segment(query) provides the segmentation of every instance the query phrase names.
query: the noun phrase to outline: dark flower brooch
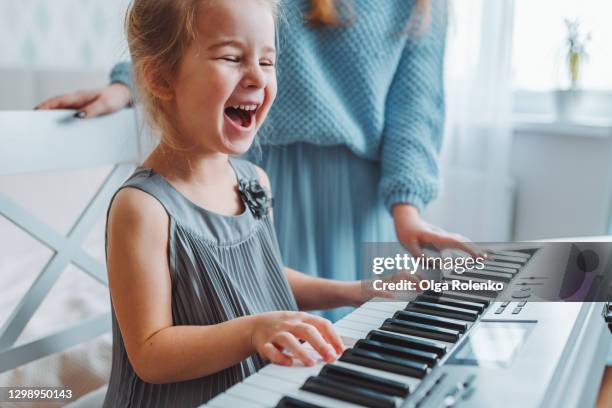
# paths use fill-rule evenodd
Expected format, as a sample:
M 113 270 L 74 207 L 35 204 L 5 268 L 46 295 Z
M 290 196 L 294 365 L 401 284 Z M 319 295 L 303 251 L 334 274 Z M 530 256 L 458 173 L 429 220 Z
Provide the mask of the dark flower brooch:
M 239 179 L 238 186 L 239 192 L 243 200 L 255 218 L 259 219 L 268 213 L 269 208 L 272 206 L 272 199 L 267 192 L 256 179 Z

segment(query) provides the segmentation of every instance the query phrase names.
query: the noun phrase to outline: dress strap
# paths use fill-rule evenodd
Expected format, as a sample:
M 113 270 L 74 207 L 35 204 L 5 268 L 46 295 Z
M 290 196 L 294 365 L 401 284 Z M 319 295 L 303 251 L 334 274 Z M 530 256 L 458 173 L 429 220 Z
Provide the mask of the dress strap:
M 248 180 L 254 179 L 260 182 L 259 176 L 256 169 L 256 166 L 250 162 L 246 160 L 233 157 L 229 158 L 230 163 L 234 169 L 239 179 L 244 178 Z

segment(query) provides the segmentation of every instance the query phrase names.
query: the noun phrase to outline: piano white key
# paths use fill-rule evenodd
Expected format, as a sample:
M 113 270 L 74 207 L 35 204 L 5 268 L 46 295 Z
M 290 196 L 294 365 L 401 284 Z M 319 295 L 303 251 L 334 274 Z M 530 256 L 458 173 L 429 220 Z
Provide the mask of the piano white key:
M 275 390 L 281 392 L 288 392 L 294 389 L 297 383 L 283 379 L 277 378 L 273 376 L 265 375 L 259 375 L 259 373 L 246 378 L 244 382 L 250 384 L 270 390 Z
M 278 386 L 280 380 L 285 383 L 277 391 L 278 399 L 275 403 L 266 405 L 275 405 L 283 396 L 287 395 L 309 402 L 331 408 L 337 407 L 346 408 L 354 408 L 359 406 L 332 398 L 305 391 L 299 389 L 310 376 L 316 376 L 326 363 L 319 361 L 315 366 L 309 367 L 305 367 L 301 365 L 287 366 L 283 366 L 271 364 L 259 371 L 256 375 L 262 377 L 252 381 L 250 387 L 265 383 L 268 379 L 272 379 Z M 251 394 L 250 389 L 246 389 L 249 394 L 242 394 L 241 397 L 246 398 L 252 398 L 254 394 Z
M 343 342 L 346 347 L 352 347 L 356 341 L 360 339 L 364 336 L 362 332 L 340 326 L 334 325 L 334 327 L 339 335 L 341 336 Z
M 273 391 L 252 385 L 242 381 L 241 383 L 237 384 L 226 391 L 229 394 L 253 402 L 259 403 L 265 406 L 272 406 L 276 405 L 282 396 L 283 391 L 279 390 Z
M 358 312 L 352 313 L 344 318 L 349 321 L 354 321 L 363 323 L 368 325 L 373 328 L 376 328 L 382 324 L 386 318 L 392 317 L 392 315 L 387 314 L 375 317 L 366 314 L 362 314 L 359 310 Z
M 359 308 L 345 317 L 348 317 L 356 314 L 359 315 L 363 315 L 372 317 L 377 318 L 385 318 L 389 317 L 389 312 L 387 311 L 383 311 L 375 309 L 364 308 Z
M 296 361 L 294 361 L 294 365 L 290 366 L 283 366 L 275 364 L 269 364 L 258 372 L 258 374 L 270 376 L 281 379 L 302 384 L 309 376 L 318 374 L 324 363 L 320 362 L 313 366 L 307 367 Z
M 217 396 L 213 399 L 208 402 L 206 406 L 213 408 L 242 407 L 240 408 L 259 408 L 266 407 L 266 405 L 261 404 L 254 402 L 229 394 L 226 392 Z
M 385 301 L 378 301 L 376 302 L 368 302 L 361 306 L 360 308 L 377 310 L 382 311 L 387 311 L 392 313 L 398 310 L 403 310 L 409 302 L 403 301 L 405 302 Z
M 368 331 L 379 327 L 382 322 L 378 323 L 378 325 L 365 322 L 359 319 L 354 320 L 349 317 L 346 317 L 336 322 L 336 325 L 344 327 L 351 328 L 360 329 Z

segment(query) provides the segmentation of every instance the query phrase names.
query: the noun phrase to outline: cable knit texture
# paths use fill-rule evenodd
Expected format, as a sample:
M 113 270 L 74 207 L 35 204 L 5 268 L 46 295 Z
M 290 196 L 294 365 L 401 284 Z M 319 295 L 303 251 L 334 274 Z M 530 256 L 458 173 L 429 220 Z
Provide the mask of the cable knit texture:
M 443 62 L 447 21 L 447 0 L 430 0 L 430 21 L 421 34 L 408 33 L 408 22 L 414 10 L 415 0 L 352 0 L 341 14 L 353 20 L 349 26 L 340 27 L 310 28 L 303 18 L 310 6 L 309 0 L 284 0 L 279 27 L 279 52 L 277 62 L 278 96 L 260 133 L 261 143 L 281 145 L 303 142 L 319 145 L 345 145 L 359 156 L 381 162 L 382 172 L 379 190 L 388 209 L 397 203 L 410 203 L 422 210 L 437 194 L 438 184 L 437 156 L 440 149 L 444 122 Z M 131 83 L 123 65 L 112 80 Z

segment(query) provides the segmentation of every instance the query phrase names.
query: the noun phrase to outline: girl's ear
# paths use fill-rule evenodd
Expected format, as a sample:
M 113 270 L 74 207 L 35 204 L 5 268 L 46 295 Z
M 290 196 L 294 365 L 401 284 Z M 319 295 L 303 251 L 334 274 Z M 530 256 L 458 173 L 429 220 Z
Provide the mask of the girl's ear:
M 151 93 L 161 100 L 167 101 L 172 99 L 173 95 L 173 91 L 172 87 L 170 83 L 166 78 L 168 77 L 163 70 L 157 67 L 145 66 L 143 72 L 143 74 L 146 85 Z

